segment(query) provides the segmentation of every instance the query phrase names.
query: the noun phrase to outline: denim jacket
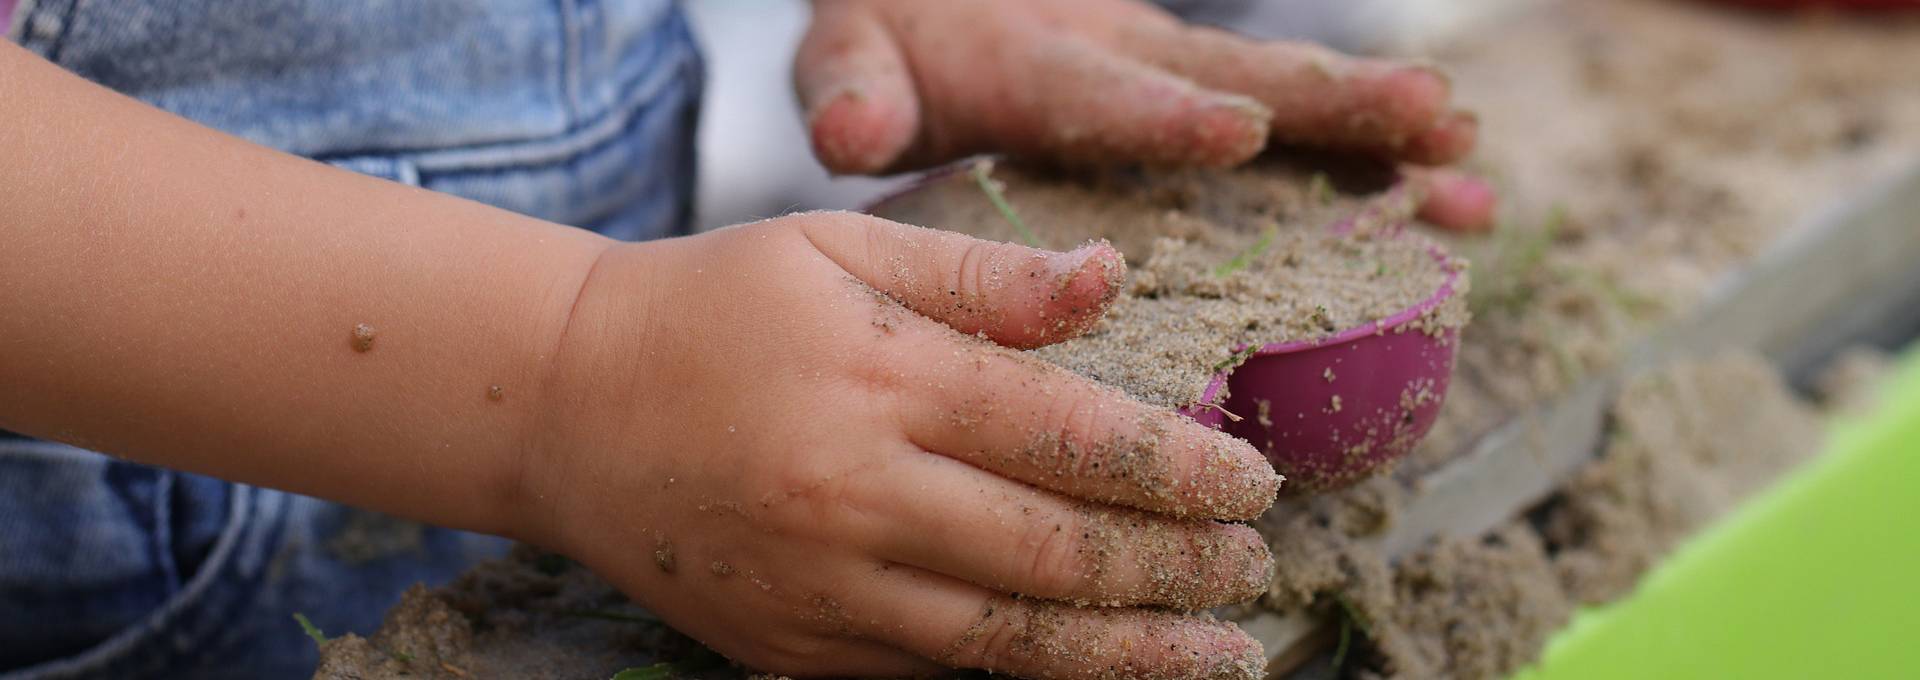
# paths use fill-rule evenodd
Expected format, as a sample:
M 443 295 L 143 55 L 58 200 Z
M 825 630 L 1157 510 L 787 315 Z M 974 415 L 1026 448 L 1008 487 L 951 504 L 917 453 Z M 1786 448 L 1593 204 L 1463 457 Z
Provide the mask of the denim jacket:
M 698 52 L 678 7 L 666 0 L 20 0 L 9 38 L 66 69 L 147 103 L 255 142 L 346 168 L 630 240 L 682 233 L 688 222 L 693 176 L 693 131 L 703 77 Z M 290 616 L 299 611 L 329 633 L 370 632 L 407 584 L 445 580 L 477 558 L 502 551 L 501 540 L 420 526 L 295 495 L 137 465 L 75 448 L 0 434 L 0 678 L 305 677 L 314 669 L 316 650 Z
M 15 22 L 19 44 L 84 77 L 174 113 L 258 143 L 340 166 L 631 240 L 681 233 L 687 221 L 693 173 L 693 131 L 701 83 L 701 62 L 684 20 L 674 3 L 663 0 L 24 0 Z

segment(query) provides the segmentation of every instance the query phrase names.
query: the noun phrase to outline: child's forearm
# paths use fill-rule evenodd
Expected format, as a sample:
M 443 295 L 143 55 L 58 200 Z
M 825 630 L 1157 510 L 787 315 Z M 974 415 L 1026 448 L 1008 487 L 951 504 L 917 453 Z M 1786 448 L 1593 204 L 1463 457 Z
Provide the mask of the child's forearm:
M 0 427 L 151 463 L 313 494 L 446 524 L 516 534 L 519 452 L 541 396 L 545 360 L 559 343 L 575 297 L 608 240 L 469 202 L 367 178 L 249 144 L 148 107 L 72 76 L 10 44 L 0 43 L 0 361 Z

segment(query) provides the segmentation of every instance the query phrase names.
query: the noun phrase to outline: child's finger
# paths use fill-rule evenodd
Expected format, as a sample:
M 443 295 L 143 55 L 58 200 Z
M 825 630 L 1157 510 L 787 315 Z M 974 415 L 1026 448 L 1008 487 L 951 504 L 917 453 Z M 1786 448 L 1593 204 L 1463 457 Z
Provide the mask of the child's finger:
M 813 245 L 856 278 L 919 313 L 966 334 L 983 334 L 997 343 L 1026 349 L 1077 336 L 1101 317 L 1125 280 L 1125 259 L 1108 244 L 1092 244 L 1064 253 L 972 238 L 961 234 L 900 224 L 868 216 L 848 213 L 824 213 L 807 217 L 802 228 Z
M 1477 115 L 1466 111 L 1454 111 L 1445 115 L 1430 129 L 1415 136 L 1401 152 L 1400 158 L 1406 162 L 1427 165 L 1444 165 L 1460 160 L 1469 154 L 1477 142 L 1479 123 Z
M 1076 680 L 1114 677 L 1201 680 L 1256 679 L 1264 676 L 1265 657 L 1260 644 L 1232 623 L 1165 612 L 1138 609 L 1081 607 L 1036 599 L 1013 598 L 920 569 L 900 566 L 884 570 L 849 603 L 862 611 L 916 613 L 893 624 L 866 623 L 863 634 L 955 667 L 980 669 L 1038 680 Z
M 1049 36 L 1034 41 L 1024 81 L 1031 85 L 1006 105 L 1024 113 L 1018 122 L 1000 131 L 999 146 L 1017 154 L 1038 154 L 1075 164 L 1140 163 L 1152 165 L 1230 167 L 1251 158 L 1266 146 L 1271 112 L 1254 98 L 1201 87 L 1186 79 L 1071 36 Z
M 1296 42 L 1251 40 L 1225 31 L 1166 22 L 1144 22 L 1119 45 L 1141 59 L 1212 89 L 1249 94 L 1272 110 L 1272 136 L 1275 142 L 1368 151 L 1398 158 L 1416 149 L 1415 140 L 1436 126 L 1451 109 L 1449 80 L 1432 68 L 1347 56 L 1316 45 Z M 1432 155 L 1431 145 L 1418 145 L 1421 162 L 1446 163 L 1458 158 Z
M 1479 178 L 1461 172 L 1445 169 L 1403 168 L 1402 174 L 1425 194 L 1417 215 L 1423 220 L 1440 227 L 1464 233 L 1474 233 L 1488 231 L 1494 223 L 1497 198 L 1492 187 Z
M 1077 497 L 1185 517 L 1237 520 L 1254 518 L 1272 504 L 1282 479 L 1253 446 L 1174 412 L 1134 402 L 1119 392 L 1030 358 L 981 348 L 955 361 L 971 364 L 942 372 L 905 414 L 909 434 L 918 445 L 1006 476 Z
M 915 324 L 908 320 L 893 331 L 904 354 L 887 360 L 912 365 L 916 379 L 898 381 L 896 407 L 908 439 L 923 449 L 958 459 L 1002 476 L 1083 499 L 1191 518 L 1239 520 L 1256 517 L 1274 502 L 1281 480 L 1264 456 L 1251 445 L 1170 410 L 1140 404 L 1121 393 L 1030 356 L 986 343 L 970 342 L 927 323 Z
M 878 557 L 950 575 L 1003 592 L 1103 606 L 1160 606 L 1189 611 L 1246 601 L 1267 590 L 1273 561 L 1264 540 L 1251 527 L 1200 520 L 1179 520 L 1155 514 L 1074 500 L 1006 479 L 937 454 L 910 455 L 888 468 L 886 476 L 858 489 L 862 504 L 884 519 L 874 549 Z
M 886 170 L 913 142 L 920 127 L 920 105 L 907 61 L 877 16 L 842 2 L 827 1 L 814 3 L 815 17 L 795 56 L 795 83 L 817 158 L 833 173 L 870 174 Z

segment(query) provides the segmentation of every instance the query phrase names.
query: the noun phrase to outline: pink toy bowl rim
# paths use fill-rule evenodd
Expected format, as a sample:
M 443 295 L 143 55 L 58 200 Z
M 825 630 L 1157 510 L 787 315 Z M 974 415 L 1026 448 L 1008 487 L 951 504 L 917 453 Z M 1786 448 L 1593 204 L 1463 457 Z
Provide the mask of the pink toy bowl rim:
M 1270 343 L 1261 346 L 1241 363 L 1259 358 L 1301 352 L 1332 345 L 1338 345 L 1388 331 L 1416 321 L 1437 309 L 1455 294 L 1462 269 L 1448 266 L 1449 256 L 1438 244 L 1429 243 L 1427 249 L 1430 256 L 1444 267 L 1447 275 L 1431 294 L 1417 303 L 1391 315 L 1338 331 L 1330 335 Z M 1190 414 L 1219 404 L 1222 393 L 1237 365 L 1222 369 L 1213 376 L 1198 402 L 1182 409 Z M 1328 229 L 1341 234 L 1352 231 L 1372 208 L 1332 224 Z M 1403 184 L 1388 189 L 1385 201 L 1404 200 L 1409 189 Z M 1390 225 L 1394 239 L 1402 236 L 1405 222 Z M 1243 344 L 1233 349 L 1234 354 L 1245 351 L 1252 344 Z

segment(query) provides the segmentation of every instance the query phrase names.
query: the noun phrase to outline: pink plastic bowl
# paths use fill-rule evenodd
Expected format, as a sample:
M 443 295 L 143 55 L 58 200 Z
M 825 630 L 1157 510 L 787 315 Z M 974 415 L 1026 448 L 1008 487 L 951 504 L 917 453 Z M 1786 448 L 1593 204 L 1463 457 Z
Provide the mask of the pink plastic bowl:
M 1198 421 L 1252 442 L 1266 453 L 1294 493 L 1342 488 L 1378 473 L 1411 450 L 1433 425 L 1450 384 L 1458 338 L 1457 328 L 1431 335 L 1413 326 L 1455 294 L 1460 273 L 1452 270 L 1439 288 L 1417 305 L 1381 320 L 1318 339 L 1275 343 L 1262 346 L 1240 366 L 1217 373 L 1204 393 L 1202 404 L 1216 404 L 1223 389 L 1229 394 L 1221 409 L 1203 405 L 1186 407 L 1182 412 Z M 1444 261 L 1447 256 L 1435 246 L 1432 256 Z

